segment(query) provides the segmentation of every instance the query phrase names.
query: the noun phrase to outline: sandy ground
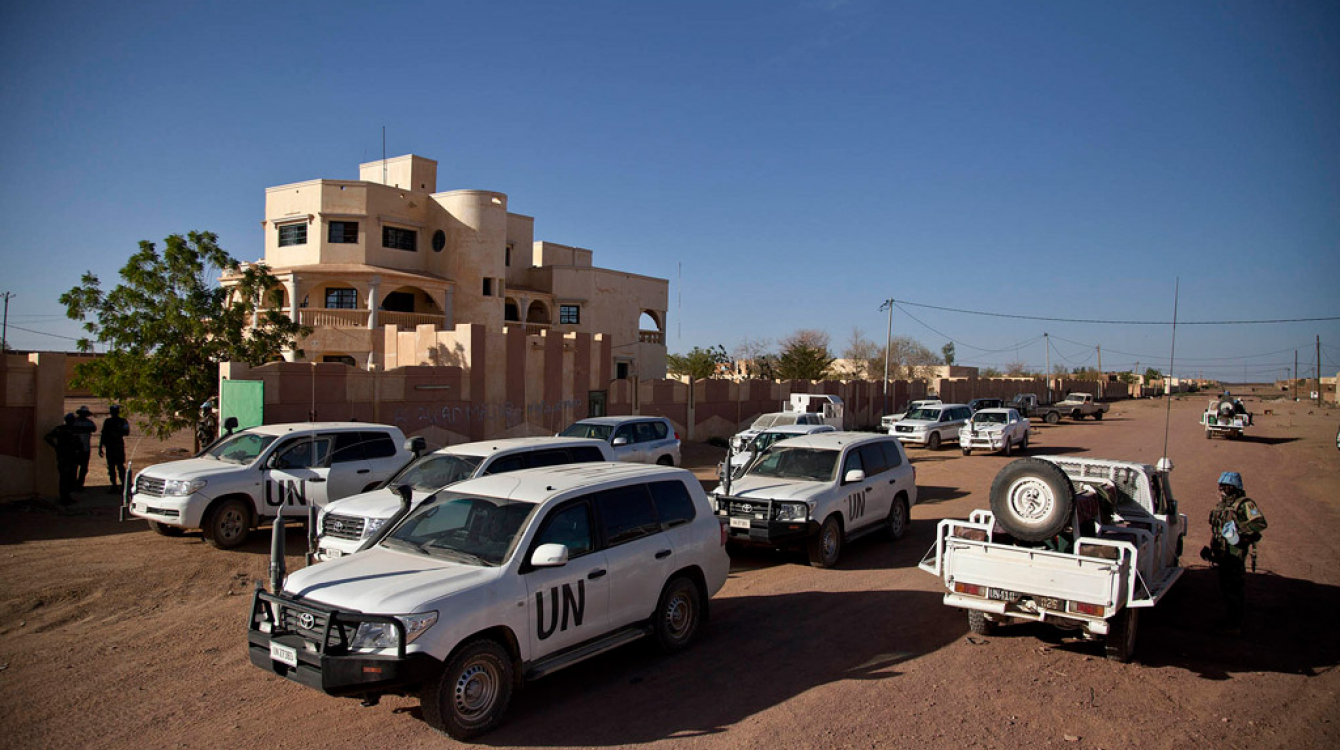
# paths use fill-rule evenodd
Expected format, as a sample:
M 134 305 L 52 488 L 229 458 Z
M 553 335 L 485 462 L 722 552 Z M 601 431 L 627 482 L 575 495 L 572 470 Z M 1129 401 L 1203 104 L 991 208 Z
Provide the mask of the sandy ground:
M 815 570 L 796 555 L 754 553 L 738 556 L 701 641 L 674 658 L 637 644 L 531 684 L 515 698 L 507 723 L 478 744 L 513 747 L 603 747 L 646 744 L 687 748 L 1018 747 L 1109 748 L 1340 748 L 1340 544 L 1340 456 L 1333 444 L 1340 410 L 1250 399 L 1259 423 L 1245 441 L 1205 440 L 1196 418 L 1207 400 L 1199 395 L 1172 403 L 1169 436 L 1175 493 L 1191 521 L 1186 557 L 1194 563 L 1168 599 L 1142 617 L 1137 659 L 1128 665 L 1104 660 L 1101 646 L 1041 625 L 1013 625 L 988 638 L 969 637 L 963 613 L 943 606 L 937 580 L 915 567 L 932 542 L 936 520 L 987 506 L 986 489 L 1005 458 L 912 449 L 921 497 L 910 533 L 900 542 L 860 541 L 847 546 L 839 570 Z M 88 489 L 68 512 L 46 501 L 0 506 L 0 736 L 8 748 L 364 748 L 438 748 L 456 743 L 426 727 L 415 698 L 390 697 L 374 708 L 326 696 L 258 670 L 247 660 L 244 629 L 253 581 L 266 577 L 268 541 L 262 533 L 237 552 L 214 551 L 196 535 L 157 537 L 140 521 L 120 522 L 95 456 Z M 1210 625 L 1222 612 L 1213 572 L 1194 554 L 1207 540 L 1216 477 L 1225 469 L 1239 470 L 1270 522 L 1248 590 L 1250 612 L 1243 637 L 1220 636 Z M 1108 419 L 1037 427 L 1031 452 L 1155 461 L 1163 452 L 1166 402 L 1134 401 L 1115 404 Z M 184 435 L 178 441 L 132 443 L 139 464 L 170 459 L 190 446 Z M 721 452 L 698 443 L 685 446 L 686 463 L 705 479 Z M 289 549 L 300 549 L 303 533 L 293 530 Z

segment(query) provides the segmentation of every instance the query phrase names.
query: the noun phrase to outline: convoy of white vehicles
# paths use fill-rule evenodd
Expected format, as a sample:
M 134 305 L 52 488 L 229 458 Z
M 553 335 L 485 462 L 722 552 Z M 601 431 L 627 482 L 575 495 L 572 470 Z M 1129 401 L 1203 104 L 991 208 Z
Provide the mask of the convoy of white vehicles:
M 257 583 L 248 631 L 251 662 L 262 669 L 331 694 L 375 703 L 385 694 L 418 694 L 427 723 L 459 740 L 479 735 L 501 723 L 514 690 L 531 680 L 646 636 L 673 652 L 695 638 L 729 569 L 727 550 L 742 545 L 804 550 L 813 567 L 834 568 L 847 542 L 875 532 L 895 541 L 906 533 L 918 498 L 916 471 L 902 444 L 939 448 L 943 440 L 956 439 L 964 453 L 1027 450 L 1031 422 L 1018 408 L 920 402 L 883 433 L 835 431 L 842 405 L 805 393 L 785 411 L 789 424 L 762 426 L 718 467 L 722 483 L 709 495 L 688 471 L 653 464 L 680 464 L 679 436 L 664 417 L 625 417 L 582 419 L 556 437 L 503 439 L 456 445 L 425 454 L 421 437 L 407 442 L 396 427 L 358 423 L 285 424 L 252 428 L 222 438 L 193 459 L 155 465 L 138 473 L 126 509 L 169 537 L 200 527 L 209 543 L 224 549 L 242 545 L 251 529 L 274 520 L 270 590 Z M 1157 465 L 1042 455 L 1006 464 L 990 487 L 990 509 L 974 510 L 967 520 L 942 519 L 921 568 L 943 579 L 946 605 L 965 609 L 974 634 L 1016 621 L 1045 621 L 1105 641 L 1108 657 L 1127 661 L 1135 649 L 1138 610 L 1158 604 L 1182 572 L 1179 560 L 1187 525 L 1172 495 L 1166 458 Z M 283 561 L 284 519 L 314 523 L 316 564 L 286 576 Z M 1033 394 L 1020 394 L 1013 403 L 1052 419 L 1071 407 L 1100 419 L 1107 405 L 1077 393 L 1054 407 L 1039 407 Z M 1208 430 L 1234 414 L 1213 402 L 1204 419 Z

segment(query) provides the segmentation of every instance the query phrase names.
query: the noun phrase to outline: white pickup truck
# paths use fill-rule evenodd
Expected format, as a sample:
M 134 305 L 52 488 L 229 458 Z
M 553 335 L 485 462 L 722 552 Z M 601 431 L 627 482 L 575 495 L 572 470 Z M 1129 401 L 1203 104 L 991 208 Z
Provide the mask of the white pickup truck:
M 1205 428 L 1206 439 L 1211 439 L 1216 433 L 1230 439 L 1243 437 L 1246 428 L 1252 425 L 1252 416 L 1245 408 L 1241 401 L 1226 395 L 1210 401 L 1206 411 L 1202 414 L 1201 423 Z
M 1060 402 L 1054 405 L 1057 410 L 1074 420 L 1080 420 L 1087 416 L 1091 416 L 1096 420 L 1102 420 L 1111 405 L 1096 400 L 1090 393 L 1070 393 Z
M 964 456 L 970 455 L 973 450 L 996 451 L 1003 451 L 1004 455 L 1010 456 L 1016 448 L 1022 451 L 1028 448 L 1031 421 L 1012 408 L 988 408 L 976 411 L 970 420 L 959 432 L 959 442 Z
M 1079 632 L 1086 638 L 1105 636 L 1107 658 L 1127 662 L 1135 651 L 1138 610 L 1156 605 L 1184 572 L 1179 560 L 1187 527 L 1187 517 L 1178 513 L 1169 482 L 1171 462 L 1162 458 L 1158 468 L 1134 462 L 1049 456 L 1019 459 L 1005 466 L 992 483 L 989 510 L 975 510 L 966 521 L 949 519 L 939 522 L 935 542 L 919 566 L 942 579 L 947 591 L 944 603 L 967 611 L 970 631 L 985 635 L 1002 623 L 1036 620 Z

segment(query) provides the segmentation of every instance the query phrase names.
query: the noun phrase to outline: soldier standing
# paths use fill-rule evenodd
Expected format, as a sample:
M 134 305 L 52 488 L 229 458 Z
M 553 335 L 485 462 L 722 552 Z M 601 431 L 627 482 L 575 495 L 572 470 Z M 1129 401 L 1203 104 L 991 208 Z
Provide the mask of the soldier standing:
M 1202 549 L 1200 557 L 1213 563 L 1218 572 L 1220 590 L 1225 602 L 1226 618 L 1219 623 L 1228 634 L 1240 634 L 1245 608 L 1246 559 L 1250 551 L 1255 568 L 1255 545 L 1268 525 L 1264 515 L 1254 501 L 1245 495 L 1241 475 L 1236 472 L 1223 472 L 1218 481 L 1220 500 L 1209 515 L 1212 536 L 1211 546 Z
M 56 452 L 59 481 L 59 503 L 67 506 L 75 501 L 72 494 L 76 486 L 81 444 L 79 436 L 75 429 L 76 416 L 72 413 L 67 413 L 62 424 L 57 426 L 47 433 L 44 439 Z
M 91 435 L 97 431 L 97 425 L 90 419 L 91 411 L 86 405 L 81 405 L 76 411 L 77 418 L 73 426 L 75 431 L 79 438 L 81 450 L 78 461 L 77 488 L 83 489 L 88 470 L 88 466 L 91 455 Z
M 130 427 L 128 420 L 120 416 L 120 405 L 110 405 L 110 417 L 103 422 L 99 435 L 98 456 L 106 459 L 110 484 L 109 494 L 116 494 L 118 484 L 124 487 L 126 475 L 124 438 L 129 435 Z

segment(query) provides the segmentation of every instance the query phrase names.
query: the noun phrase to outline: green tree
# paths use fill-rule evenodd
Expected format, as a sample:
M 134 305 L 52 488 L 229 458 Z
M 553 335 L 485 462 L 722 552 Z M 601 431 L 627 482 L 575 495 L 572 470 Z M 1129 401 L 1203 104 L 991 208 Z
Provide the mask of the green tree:
M 1155 381 L 1160 381 L 1163 379 L 1163 375 L 1159 370 L 1152 368 L 1147 368 L 1144 374 L 1144 378 L 1146 382 Z
M 81 320 L 89 336 L 78 341 L 80 351 L 91 351 L 96 340 L 106 348 L 106 355 L 76 367 L 74 383 L 101 397 L 116 400 L 147 422 L 147 432 L 161 439 L 182 428 L 197 426 L 200 404 L 216 395 L 219 363 L 232 360 L 258 366 L 277 357 L 283 349 L 293 347 L 298 337 L 311 332 L 278 311 L 277 282 L 263 265 L 242 266 L 217 244 L 217 236 L 210 232 L 191 232 L 185 237 L 176 234 L 166 238 L 162 252 L 146 240 L 120 271 L 122 283 L 110 291 L 103 291 L 98 277 L 87 271 L 78 285 L 59 297 L 70 319 Z M 223 289 L 212 281 L 225 271 L 236 285 Z M 263 294 L 272 294 L 273 309 L 257 309 Z
M 687 355 L 680 355 L 672 354 L 667 356 L 667 368 L 670 373 L 675 375 L 688 376 L 694 380 L 711 378 L 716 375 L 718 365 L 729 364 L 730 359 L 721 345 L 704 349 L 695 346 Z
M 955 346 L 952 341 L 945 344 L 942 348 L 942 355 L 945 365 L 953 366 L 955 359 Z
M 823 379 L 834 360 L 828 349 L 828 336 L 825 332 L 809 329 L 804 329 L 794 333 L 781 342 L 782 349 L 778 357 L 776 372 L 778 378 L 787 379 L 814 380 Z

